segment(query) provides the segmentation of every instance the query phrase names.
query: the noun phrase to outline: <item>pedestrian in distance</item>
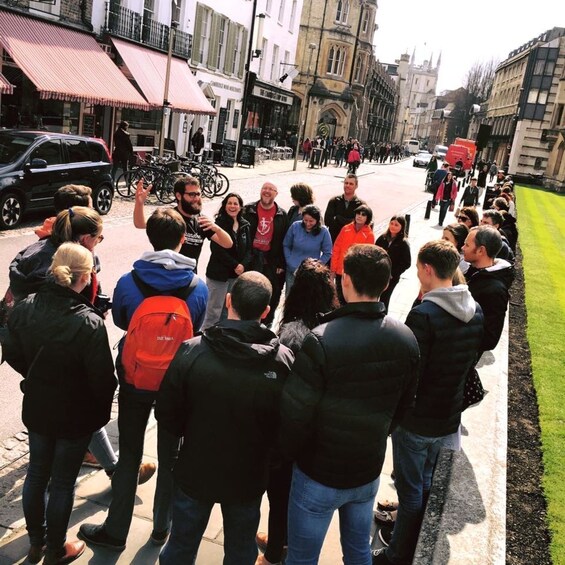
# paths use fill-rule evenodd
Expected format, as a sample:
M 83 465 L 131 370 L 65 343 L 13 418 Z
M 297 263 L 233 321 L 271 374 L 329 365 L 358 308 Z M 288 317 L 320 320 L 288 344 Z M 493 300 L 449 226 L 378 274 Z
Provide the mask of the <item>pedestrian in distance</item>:
M 113 142 L 114 144 L 114 150 L 112 154 L 112 159 L 113 165 L 111 174 L 114 180 L 118 168 L 121 168 L 124 173 L 129 169 L 130 164 L 135 158 L 130 134 L 128 130 L 130 124 L 126 121 L 121 121 L 118 126 L 114 134 Z
M 383 248 L 388 254 L 391 260 L 392 265 L 391 270 L 391 278 L 387 287 L 381 294 L 381 299 L 388 311 L 390 299 L 393 292 L 399 281 L 401 276 L 411 266 L 411 255 L 406 233 L 406 218 L 402 215 L 394 215 L 390 220 L 387 230 L 377 238 L 375 244 Z
M 278 333 L 280 342 L 290 348 L 296 356 L 307 334 L 318 324 L 319 316 L 334 310 L 339 306 L 334 284 L 331 279 L 329 269 L 318 260 L 309 258 L 304 260 L 296 270 L 294 283 L 285 299 Z M 258 546 L 264 554 L 258 557 L 256 565 L 268 565 L 282 562 L 286 554 L 288 501 L 292 476 L 292 461 L 281 457 L 271 460 L 267 490 L 269 505 L 268 532 L 257 532 L 256 541 Z
M 294 222 L 289 228 L 285 236 L 283 244 L 286 266 L 286 294 L 291 290 L 294 280 L 294 273 L 303 260 L 309 258 L 320 260 L 322 264 L 327 265 L 330 261 L 332 253 L 332 241 L 327 227 L 323 226 L 320 209 L 314 205 L 307 205 L 302 212 L 302 220 Z
M 271 324 L 278 306 L 285 279 L 285 262 L 283 246 L 284 237 L 288 228 L 288 221 L 286 211 L 275 202 L 278 192 L 277 186 L 270 182 L 265 182 L 261 187 L 259 200 L 244 207 L 243 217 L 249 222 L 252 245 L 252 258 L 251 269 L 265 275 L 271 284 L 271 294 L 270 309 L 264 321 L 267 326 Z
M 281 392 L 294 358 L 292 352 L 278 341 L 276 335 L 259 322 L 268 314 L 272 287 L 264 275 L 251 271 L 240 275 L 226 299 L 228 318 L 182 345 L 166 374 L 157 398 L 156 413 L 158 424 L 172 434 L 182 437 L 182 444 L 174 472 L 175 486 L 171 535 L 160 555 L 160 565 L 175 565 L 194 562 L 214 504 L 219 503 L 222 507 L 224 540 L 224 562 L 240 565 L 254 565 L 258 555 L 255 537 L 259 523 L 261 499 L 267 485 L 269 459 L 277 444 Z
M 373 565 L 412 562 L 436 463 L 441 447 L 460 451 L 460 426 L 466 375 L 475 361 L 483 335 L 483 315 L 480 307 L 473 298 L 466 285 L 453 286 L 452 281 L 459 265 L 459 254 L 453 245 L 445 240 L 427 242 L 418 252 L 417 271 L 423 295 L 422 302 L 411 310 L 406 320 L 406 326 L 411 329 L 418 342 L 420 353 L 420 369 L 415 399 L 404 413 L 392 435 L 395 480 L 399 501 L 398 510 L 393 530 L 381 528 L 378 535 L 388 548 L 374 552 Z
M 477 207 L 479 200 L 479 190 L 477 186 L 477 178 L 471 178 L 469 185 L 465 189 L 460 201 L 459 206 L 462 207 Z
M 31 546 L 26 560 L 31 563 L 38 563 L 45 553 L 44 565 L 53 565 L 72 562 L 84 552 L 85 544 L 81 541 L 67 541 L 67 528 L 73 505 L 75 483 L 93 432 L 103 427 L 110 419 L 113 395 L 116 385 L 114 366 L 103 315 L 81 294 L 91 281 L 94 263 L 91 251 L 76 243 L 63 243 L 56 248 L 50 264 L 48 281 L 16 306 L 8 321 L 9 337 L 3 348 L 3 356 L 12 367 L 23 376 L 22 387 L 24 393 L 22 419 L 28 431 L 30 460 L 23 489 L 22 503 Z
M 250 269 L 251 261 L 251 245 L 252 245 L 249 222 L 243 218 L 243 201 L 240 195 L 235 193 L 229 193 L 224 198 L 216 218 L 216 223 L 229 234 L 233 242 L 233 246 L 227 249 L 212 241 L 210 245 L 211 254 L 206 273 L 207 284 L 209 293 L 206 316 L 203 326 L 204 330 L 226 317 L 225 300 L 226 295 L 230 290 L 238 276 Z
M 191 337 L 200 329 L 206 310 L 208 291 L 204 282 L 194 274 L 195 261 L 180 254 L 186 227 L 180 214 L 174 210 L 157 208 L 147 220 L 146 232 L 154 251 L 146 252 L 133 264 L 133 270 L 120 277 L 114 292 L 112 313 L 115 325 L 127 332 L 120 342 L 116 364 L 120 385 L 118 401 L 118 419 L 120 456 L 112 480 L 112 499 L 106 519 L 102 524 L 83 523 L 79 531 L 80 538 L 90 543 L 117 551 L 125 550 L 134 509 L 139 467 L 143 453 L 145 431 L 165 371 L 182 341 Z M 172 471 L 178 452 L 179 438 L 157 425 L 158 474 L 153 507 L 153 530 L 150 540 L 156 545 L 161 545 L 166 541 L 170 528 L 173 485 Z
M 447 172 L 444 179 L 440 183 L 435 196 L 435 200 L 439 203 L 440 208 L 439 213 L 438 225 L 442 226 L 447 213 L 449 209 L 453 209 L 458 190 L 457 183 L 451 172 Z
M 352 148 L 349 152 L 347 156 L 348 169 L 348 173 L 355 174 L 360 164 L 361 160 L 360 150 L 359 146 L 356 142 Z
M 195 156 L 200 156 L 205 144 L 205 140 L 202 127 L 199 127 L 192 137 L 191 142 Z
M 373 505 L 385 456 L 387 436 L 412 400 L 415 392 L 419 355 L 417 343 L 411 331 L 401 323 L 387 316 L 379 297 L 390 279 L 390 259 L 385 251 L 371 243 L 351 247 L 344 260 L 343 291 L 347 304 L 321 318 L 320 323 L 305 339 L 284 389 L 281 410 L 281 440 L 284 453 L 295 462 L 289 502 L 287 565 L 317 562 L 334 511 L 339 510 L 342 549 L 345 563 L 370 563 L 370 537 Z
M 498 168 L 496 162 L 494 161 L 491 165 L 489 169 L 489 182 L 492 183 L 494 179 L 498 172 Z

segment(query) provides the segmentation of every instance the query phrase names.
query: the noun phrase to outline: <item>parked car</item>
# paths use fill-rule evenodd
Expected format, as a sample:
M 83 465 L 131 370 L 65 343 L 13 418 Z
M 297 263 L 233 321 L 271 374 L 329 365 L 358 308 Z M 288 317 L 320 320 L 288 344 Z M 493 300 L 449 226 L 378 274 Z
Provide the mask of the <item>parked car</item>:
M 27 211 L 53 207 L 53 196 L 59 187 L 69 184 L 81 184 L 91 187 L 94 208 L 103 215 L 110 211 L 113 199 L 113 184 L 111 174 L 111 156 L 105 143 L 101 139 L 39 131 L 13 130 L 0 131 L 0 229 L 9 229 L 17 227 Z
M 436 145 L 434 149 L 434 153 L 436 154 L 438 159 L 443 161 L 445 159 L 447 151 L 448 151 L 448 147 L 443 145 Z
M 421 151 L 416 155 L 415 156 L 413 162 L 413 166 L 416 167 L 427 167 L 431 159 L 432 155 L 432 154 L 427 151 Z

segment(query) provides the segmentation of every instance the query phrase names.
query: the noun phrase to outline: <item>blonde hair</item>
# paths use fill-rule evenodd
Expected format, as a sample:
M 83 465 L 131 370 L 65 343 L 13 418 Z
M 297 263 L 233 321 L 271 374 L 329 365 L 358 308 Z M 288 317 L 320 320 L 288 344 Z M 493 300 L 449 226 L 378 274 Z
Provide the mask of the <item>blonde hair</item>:
M 56 283 L 64 287 L 70 287 L 77 282 L 80 277 L 87 273 L 91 273 L 93 268 L 93 256 L 91 252 L 79 244 L 67 242 L 62 244 L 57 250 L 54 255 L 50 269 L 54 277 Z
M 54 245 L 58 246 L 65 242 L 77 242 L 82 235 L 86 235 L 97 236 L 101 234 L 103 225 L 101 216 L 94 210 L 90 208 L 81 206 L 76 206 L 63 210 L 58 214 L 53 228 L 51 238 Z

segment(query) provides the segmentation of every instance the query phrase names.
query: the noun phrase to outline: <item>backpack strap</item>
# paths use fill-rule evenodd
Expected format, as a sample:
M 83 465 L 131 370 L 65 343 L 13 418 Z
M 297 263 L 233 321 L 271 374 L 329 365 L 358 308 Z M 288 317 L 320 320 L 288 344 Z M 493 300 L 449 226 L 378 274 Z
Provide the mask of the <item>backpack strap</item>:
M 185 301 L 186 301 L 192 292 L 197 286 L 200 279 L 195 273 L 190 283 L 183 287 L 168 291 L 160 291 L 152 287 L 143 281 L 136 272 L 135 270 L 130 271 L 134 282 L 145 298 L 156 296 L 173 296 Z

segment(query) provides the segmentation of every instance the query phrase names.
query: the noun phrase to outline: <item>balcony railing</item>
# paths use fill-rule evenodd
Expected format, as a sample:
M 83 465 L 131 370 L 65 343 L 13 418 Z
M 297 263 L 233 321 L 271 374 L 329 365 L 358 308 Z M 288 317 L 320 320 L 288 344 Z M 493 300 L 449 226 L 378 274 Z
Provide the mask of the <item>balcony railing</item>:
M 113 2 L 108 4 L 107 31 L 116 36 L 135 41 L 164 51 L 168 51 L 169 36 L 170 29 L 168 25 L 156 21 L 151 18 L 145 18 L 140 14 L 134 11 L 120 6 L 115 6 Z M 178 30 L 176 30 L 173 42 L 173 53 L 183 58 L 187 59 L 191 59 L 192 39 L 192 35 Z

